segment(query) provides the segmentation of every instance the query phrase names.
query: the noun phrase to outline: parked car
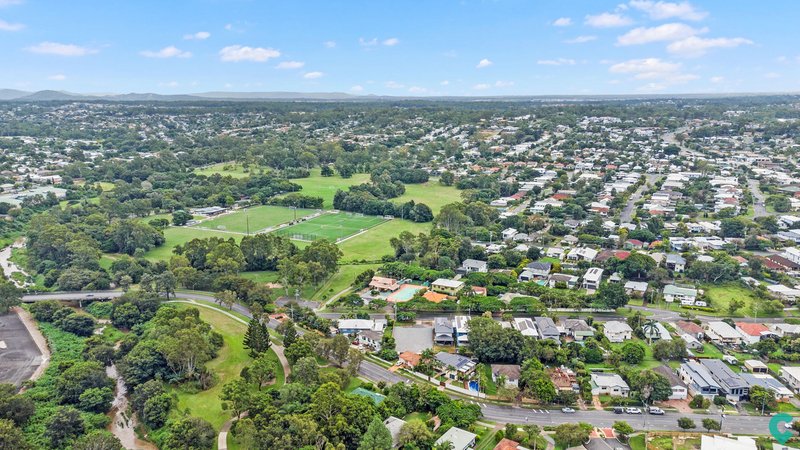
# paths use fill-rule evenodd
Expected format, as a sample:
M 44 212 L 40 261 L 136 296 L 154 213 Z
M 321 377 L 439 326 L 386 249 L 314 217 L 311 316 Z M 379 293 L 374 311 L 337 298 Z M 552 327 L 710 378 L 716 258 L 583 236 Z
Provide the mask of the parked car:
M 628 414 L 642 414 L 642 412 L 640 408 L 633 407 L 629 407 L 625 409 L 625 412 Z
M 568 407 L 567 407 L 565 407 L 561 409 L 562 413 L 569 414 L 577 412 L 572 408 Z
M 614 407 L 613 410 L 614 414 L 623 414 L 625 411 L 626 410 L 622 407 Z
M 661 408 L 653 406 L 649 407 L 648 408 L 648 413 L 652 415 L 664 415 L 665 413 Z

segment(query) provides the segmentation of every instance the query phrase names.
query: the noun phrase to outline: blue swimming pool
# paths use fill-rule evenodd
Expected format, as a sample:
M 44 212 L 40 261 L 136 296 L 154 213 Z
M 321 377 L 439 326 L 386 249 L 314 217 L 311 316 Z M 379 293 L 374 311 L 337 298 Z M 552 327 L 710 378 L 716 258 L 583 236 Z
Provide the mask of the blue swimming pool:
M 469 388 L 470 390 L 475 392 L 479 392 L 479 383 L 476 381 L 469 381 Z

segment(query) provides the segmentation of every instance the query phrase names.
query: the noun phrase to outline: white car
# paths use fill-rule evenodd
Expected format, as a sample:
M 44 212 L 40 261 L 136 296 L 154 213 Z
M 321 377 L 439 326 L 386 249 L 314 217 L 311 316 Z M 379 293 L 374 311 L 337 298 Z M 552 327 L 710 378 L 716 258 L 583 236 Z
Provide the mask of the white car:
M 567 407 L 565 407 L 561 409 L 562 413 L 569 414 L 577 412 L 572 408 L 568 407 Z
M 641 409 L 634 407 L 629 407 L 625 409 L 626 414 L 642 414 L 642 413 Z

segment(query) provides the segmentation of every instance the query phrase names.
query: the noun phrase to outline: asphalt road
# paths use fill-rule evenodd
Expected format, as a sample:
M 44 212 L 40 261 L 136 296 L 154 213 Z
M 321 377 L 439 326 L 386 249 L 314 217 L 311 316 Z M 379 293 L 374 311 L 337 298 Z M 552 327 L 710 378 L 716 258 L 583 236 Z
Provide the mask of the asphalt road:
M 30 378 L 42 363 L 42 354 L 25 326 L 17 314 L 11 313 L 0 316 L 0 383 L 10 383 L 18 386 Z
M 630 197 L 620 215 L 620 223 L 630 222 L 636 205 L 635 204 L 642 196 L 643 192 L 648 188 L 648 185 L 655 184 L 656 180 L 662 176 L 655 174 L 647 174 L 646 177 L 647 181 L 634 192 Z
M 748 186 L 751 193 L 753 197 L 754 217 L 761 217 L 771 215 L 766 208 L 766 196 L 761 192 L 760 188 L 760 184 L 758 180 L 748 178 Z

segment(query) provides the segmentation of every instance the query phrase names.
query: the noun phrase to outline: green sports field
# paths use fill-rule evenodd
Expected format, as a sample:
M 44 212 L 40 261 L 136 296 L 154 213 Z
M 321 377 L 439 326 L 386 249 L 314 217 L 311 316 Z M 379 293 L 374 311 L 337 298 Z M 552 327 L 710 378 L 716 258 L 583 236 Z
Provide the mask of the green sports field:
M 295 217 L 300 218 L 311 214 L 316 211 L 308 209 L 299 209 L 295 210 L 285 207 L 264 205 L 237 211 L 215 218 L 203 221 L 194 227 L 218 231 L 226 231 L 240 233 L 246 233 L 248 230 L 247 224 L 249 220 L 249 230 L 251 234 L 263 229 L 292 221 Z
M 276 231 L 276 233 L 286 236 L 296 240 L 306 241 L 310 241 L 318 239 L 326 239 L 332 241 L 356 234 L 361 231 L 377 225 L 385 221 L 383 218 L 374 216 L 361 216 L 343 212 L 326 214 Z

